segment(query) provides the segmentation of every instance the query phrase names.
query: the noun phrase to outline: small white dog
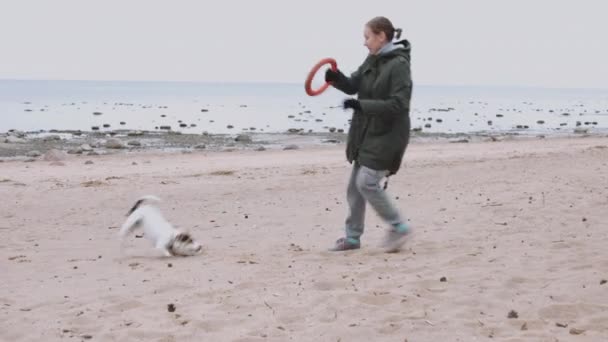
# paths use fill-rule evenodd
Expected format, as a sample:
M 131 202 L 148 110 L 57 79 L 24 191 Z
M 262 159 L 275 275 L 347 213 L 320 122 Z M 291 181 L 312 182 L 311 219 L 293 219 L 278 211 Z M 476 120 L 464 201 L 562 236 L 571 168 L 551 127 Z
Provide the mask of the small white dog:
M 128 217 L 122 226 L 119 233 L 121 240 L 121 246 L 124 242 L 124 239 L 127 235 L 138 227 L 142 227 L 144 232 L 144 237 L 152 241 L 155 247 L 162 250 L 166 256 L 190 256 L 198 254 L 202 248 L 200 244 L 193 240 L 189 233 L 180 231 L 176 229 L 167 221 L 156 207 L 146 204 L 146 202 L 153 201 L 160 202 L 159 197 L 149 195 L 140 198 L 128 212 Z

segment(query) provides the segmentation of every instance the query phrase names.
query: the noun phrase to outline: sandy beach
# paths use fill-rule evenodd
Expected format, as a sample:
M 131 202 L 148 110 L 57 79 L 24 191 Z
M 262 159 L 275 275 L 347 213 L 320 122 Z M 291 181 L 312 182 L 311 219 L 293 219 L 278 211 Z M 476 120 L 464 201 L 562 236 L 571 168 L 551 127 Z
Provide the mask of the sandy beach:
M 416 231 L 402 253 L 388 255 L 378 248 L 385 227 L 370 209 L 362 249 L 343 253 L 326 252 L 341 234 L 346 211 L 345 192 L 350 166 L 344 159 L 344 144 L 306 147 L 287 151 L 281 150 L 220 152 L 201 150 L 185 153 L 143 151 L 94 156 L 66 154 L 52 161 L 41 157 L 30 163 L 12 159 L 0 163 L 0 273 L 0 340 L 5 341 L 399 341 L 608 341 L 608 136 L 461 142 L 416 143 L 409 146 L 401 172 L 390 179 L 389 191 Z M 191 231 L 204 245 L 203 255 L 186 258 L 164 258 L 147 240 L 130 236 L 125 252 L 120 252 L 117 231 L 137 197 L 152 193 L 164 199 L 159 208 L 174 225 Z

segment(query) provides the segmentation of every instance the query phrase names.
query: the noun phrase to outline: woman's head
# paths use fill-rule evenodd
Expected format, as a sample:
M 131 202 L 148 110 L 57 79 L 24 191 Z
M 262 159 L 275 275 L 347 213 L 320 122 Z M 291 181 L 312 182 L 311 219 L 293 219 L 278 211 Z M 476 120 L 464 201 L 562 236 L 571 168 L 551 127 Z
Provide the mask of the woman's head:
M 369 50 L 371 54 L 375 54 L 387 43 L 395 39 L 399 39 L 403 30 L 394 28 L 394 27 L 390 20 L 385 17 L 380 16 L 372 19 L 366 23 L 364 31 L 365 45 Z

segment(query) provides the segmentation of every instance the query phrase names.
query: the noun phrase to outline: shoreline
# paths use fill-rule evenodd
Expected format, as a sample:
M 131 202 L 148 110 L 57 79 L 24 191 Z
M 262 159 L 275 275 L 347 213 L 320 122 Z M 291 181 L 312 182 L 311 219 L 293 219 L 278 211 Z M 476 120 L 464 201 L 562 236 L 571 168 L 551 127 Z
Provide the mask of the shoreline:
M 68 154 L 93 156 L 97 155 L 149 151 L 187 153 L 199 150 L 218 152 L 233 152 L 239 150 L 248 150 L 263 151 L 269 149 L 281 149 L 294 150 L 302 148 L 331 145 L 342 145 L 346 143 L 347 133 L 339 132 L 306 132 L 299 130 L 281 133 L 244 132 L 232 134 L 195 134 L 170 131 L 113 130 L 104 132 L 69 130 L 57 130 L 24 132 L 11 130 L 0 134 L 0 160 L 22 159 L 33 161 L 52 150 L 58 150 Z M 526 140 L 595 137 L 608 137 L 608 131 L 580 128 L 572 131 L 547 134 L 528 132 L 492 132 L 464 133 L 431 133 L 411 131 L 410 144 L 443 143 L 495 142 L 506 140 Z

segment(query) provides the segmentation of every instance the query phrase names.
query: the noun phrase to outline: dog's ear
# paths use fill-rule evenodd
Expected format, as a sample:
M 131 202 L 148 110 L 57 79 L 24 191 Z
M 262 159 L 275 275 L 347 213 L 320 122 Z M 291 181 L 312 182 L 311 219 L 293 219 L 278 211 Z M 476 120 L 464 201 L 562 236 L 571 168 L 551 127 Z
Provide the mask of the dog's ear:
M 137 200 L 133 207 L 129 210 L 126 216 L 128 216 L 132 214 L 144 201 L 144 199 Z

